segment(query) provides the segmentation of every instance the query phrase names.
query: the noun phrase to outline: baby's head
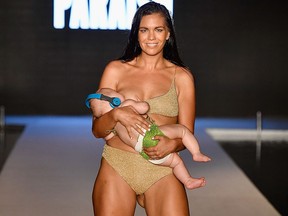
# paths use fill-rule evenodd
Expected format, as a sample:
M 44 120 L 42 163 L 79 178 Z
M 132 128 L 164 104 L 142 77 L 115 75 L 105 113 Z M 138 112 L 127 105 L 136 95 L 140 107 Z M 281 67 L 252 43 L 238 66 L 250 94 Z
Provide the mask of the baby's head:
M 97 99 L 91 99 L 90 102 L 90 106 L 94 116 L 99 117 L 113 109 L 109 101 Z M 104 95 L 112 98 L 115 97 L 119 98 L 121 101 L 122 102 L 124 101 L 124 97 L 122 95 L 115 91 L 109 88 L 102 88 L 97 91 L 98 94 L 102 94 Z

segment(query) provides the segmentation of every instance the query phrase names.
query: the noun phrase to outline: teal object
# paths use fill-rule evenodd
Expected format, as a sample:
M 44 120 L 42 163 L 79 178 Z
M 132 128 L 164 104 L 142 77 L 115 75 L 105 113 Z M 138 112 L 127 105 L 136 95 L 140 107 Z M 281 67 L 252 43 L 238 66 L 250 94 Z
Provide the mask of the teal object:
M 152 138 L 157 135 L 160 136 L 165 136 L 163 132 L 161 131 L 157 125 L 153 123 L 150 127 L 150 129 L 149 131 L 147 130 L 143 139 L 143 148 L 156 146 L 157 145 L 159 141 L 157 140 L 153 140 Z M 141 154 L 140 155 L 147 160 L 149 159 L 149 156 L 143 151 L 139 153 Z
M 103 94 L 95 93 L 91 94 L 89 94 L 86 99 L 85 102 L 86 105 L 89 109 L 90 107 L 90 99 L 95 99 L 102 100 L 110 102 L 110 106 L 113 108 L 117 107 L 121 105 L 121 100 L 117 97 L 110 97 Z

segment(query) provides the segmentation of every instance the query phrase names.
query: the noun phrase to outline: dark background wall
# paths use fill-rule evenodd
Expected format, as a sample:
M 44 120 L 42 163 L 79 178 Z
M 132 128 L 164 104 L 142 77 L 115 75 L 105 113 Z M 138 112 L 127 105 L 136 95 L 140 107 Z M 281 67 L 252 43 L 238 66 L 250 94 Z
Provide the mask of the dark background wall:
M 254 116 L 257 110 L 261 110 L 264 116 L 288 117 L 288 87 L 287 83 L 288 79 L 287 53 L 288 49 L 288 31 L 287 27 L 288 9 L 286 0 L 232 0 L 174 0 L 174 16 L 177 36 L 180 53 L 185 63 L 192 71 L 196 79 L 197 101 L 197 116 L 210 117 L 241 117 Z M 96 91 L 104 66 L 111 60 L 120 56 L 126 43 L 128 31 L 72 30 L 67 28 L 60 30 L 53 29 L 52 8 L 53 1 L 25 0 L 2 0 L 0 7 L 0 104 L 6 106 L 6 114 L 44 114 L 69 115 L 88 114 L 89 112 L 84 106 L 84 100 L 87 94 Z

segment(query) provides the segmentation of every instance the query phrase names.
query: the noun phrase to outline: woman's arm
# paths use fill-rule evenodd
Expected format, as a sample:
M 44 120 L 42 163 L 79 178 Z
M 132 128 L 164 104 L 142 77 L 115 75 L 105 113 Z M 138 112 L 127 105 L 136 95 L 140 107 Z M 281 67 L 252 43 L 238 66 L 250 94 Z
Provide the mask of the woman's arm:
M 178 123 L 183 125 L 187 127 L 193 134 L 194 132 L 195 110 L 195 93 L 194 80 L 192 74 L 188 71 L 184 69 L 178 70 L 176 77 L 176 85 L 178 96 L 179 112 L 178 119 Z M 155 139 L 159 140 L 157 146 L 145 149 L 145 152 L 153 159 L 158 159 L 163 157 L 171 153 L 180 151 L 185 149 L 181 139 L 170 139 L 166 137 L 160 136 L 155 136 Z
M 145 118 L 140 115 L 139 114 L 132 106 L 127 106 L 123 107 L 115 108 L 114 109 L 101 116 L 100 118 L 93 117 L 92 132 L 96 138 L 102 138 L 106 137 L 109 132 L 106 131 L 113 130 L 117 122 L 121 123 L 126 129 L 130 137 L 132 138 L 133 134 L 133 129 L 137 131 L 139 133 L 143 134 L 142 128 L 149 129 L 149 125 L 145 119 Z
M 189 71 L 183 69 L 179 75 L 178 81 L 176 82 L 178 91 L 178 98 L 179 108 L 178 123 L 183 125 L 187 127 L 192 133 L 194 133 L 194 129 L 195 117 L 196 109 L 195 88 L 194 79 L 192 75 Z
M 138 112 L 131 106 L 121 107 L 115 108 L 98 118 L 93 116 L 92 128 L 92 132 L 96 138 L 103 138 L 107 135 L 107 131 L 112 130 L 118 121 L 119 122 L 126 127 L 127 131 L 130 136 L 132 135 L 132 128 L 133 128 L 140 133 L 143 133 L 140 127 L 147 129 L 149 128 L 149 124 L 145 120 L 145 118 L 138 114 Z M 121 76 L 122 72 L 121 69 L 123 66 L 120 61 L 115 61 L 108 64 L 105 69 L 102 76 L 100 83 L 99 88 L 110 88 L 117 91 L 117 85 L 121 80 Z M 91 102 L 91 106 L 93 106 L 93 99 Z

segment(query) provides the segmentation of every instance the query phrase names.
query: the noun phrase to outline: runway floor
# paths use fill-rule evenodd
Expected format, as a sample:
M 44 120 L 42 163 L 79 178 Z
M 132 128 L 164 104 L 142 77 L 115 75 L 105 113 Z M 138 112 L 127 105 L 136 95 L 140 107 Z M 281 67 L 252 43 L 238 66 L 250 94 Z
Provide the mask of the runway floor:
M 11 151 L 0 173 L 0 216 L 59 216 L 93 216 L 91 193 L 98 169 L 104 142 L 100 139 L 95 139 L 91 133 L 91 117 L 87 116 L 7 116 L 6 125 L 25 125 L 24 130 Z M 276 216 L 280 214 L 231 158 L 207 132 L 206 128 L 245 128 L 252 129 L 256 127 L 253 119 L 212 119 L 198 118 L 196 122 L 196 129 L 195 134 L 201 146 L 202 151 L 212 157 L 212 162 L 206 164 L 193 162 L 187 150 L 180 153 L 191 174 L 195 177 L 205 176 L 207 180 L 207 187 L 190 191 L 187 190 L 191 215 L 204 216 L 239 216 L 252 216 L 256 215 L 267 216 Z M 265 121 L 264 127 L 275 129 L 288 129 L 287 121 L 274 119 Z M 135 216 L 144 216 L 145 212 L 141 207 L 137 206 Z
M 288 141 L 265 141 L 261 143 L 261 153 L 258 158 L 257 150 L 257 146 L 255 142 L 248 141 L 243 141 L 241 142 L 220 142 L 220 144 L 224 149 L 232 158 L 236 163 L 244 172 L 254 184 L 272 204 L 282 215 L 288 215 L 288 187 L 287 183 L 288 177 Z

